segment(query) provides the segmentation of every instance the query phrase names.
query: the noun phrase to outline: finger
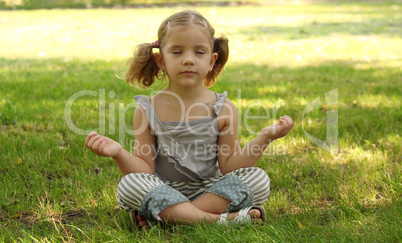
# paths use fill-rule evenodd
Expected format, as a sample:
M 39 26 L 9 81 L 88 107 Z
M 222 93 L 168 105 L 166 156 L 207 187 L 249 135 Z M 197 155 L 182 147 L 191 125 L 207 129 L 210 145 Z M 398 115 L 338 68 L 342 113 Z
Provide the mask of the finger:
M 287 124 L 286 119 L 284 117 L 280 117 L 279 122 L 280 120 L 280 125 L 282 125 L 286 126 Z
M 293 122 L 292 118 L 286 115 L 282 118 L 284 118 L 285 121 L 286 119 L 287 126 L 291 126 L 293 123 Z
M 87 145 L 88 148 L 91 148 L 93 144 L 96 140 L 97 139 L 96 135 L 91 137 L 90 137 L 86 145 Z
M 293 121 L 291 117 L 286 115 L 284 115 L 283 118 L 284 118 L 288 121 Z
M 99 145 L 98 151 L 100 152 L 98 153 L 104 154 L 106 156 L 108 149 L 107 145 L 107 141 L 104 139 L 103 138 Z
M 286 119 L 288 126 L 293 126 L 294 123 L 293 122 L 292 118 L 288 116 L 287 117 L 285 114 L 284 119 Z
M 87 146 L 90 139 L 97 134 L 95 131 L 93 131 L 90 133 L 89 134 L 86 138 L 85 140 L 85 144 L 88 148 L 88 146 Z
M 100 144 L 105 140 L 101 137 L 95 141 L 92 146 L 93 149 L 96 150 L 100 151 Z
M 94 136 L 89 140 L 88 144 L 88 148 L 92 149 L 95 142 L 101 138 L 103 137 L 100 135 L 96 135 Z

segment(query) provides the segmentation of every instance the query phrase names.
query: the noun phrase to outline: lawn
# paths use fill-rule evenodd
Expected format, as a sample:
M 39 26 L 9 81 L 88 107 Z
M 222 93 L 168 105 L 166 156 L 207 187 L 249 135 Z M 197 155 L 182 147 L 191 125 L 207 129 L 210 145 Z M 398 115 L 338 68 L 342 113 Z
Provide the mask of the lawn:
M 47 241 L 200 242 L 312 242 L 402 242 L 401 216 L 402 212 L 401 148 L 402 38 L 402 4 L 398 1 L 371 1 L 363 3 L 348 3 L 343 2 L 328 4 L 285 4 L 256 6 L 196 7 L 216 28 L 218 35 L 225 34 L 230 40 L 230 59 L 225 70 L 212 90 L 218 92 L 228 91 L 228 96 L 238 108 L 240 123 L 239 134 L 242 145 L 246 143 L 263 127 L 271 124 L 285 113 L 294 119 L 295 126 L 289 135 L 271 144 L 257 164 L 267 172 L 271 179 L 271 195 L 266 204 L 268 223 L 226 227 L 216 225 L 170 226 L 141 231 L 132 228 L 127 213 L 119 209 L 115 199 L 116 187 L 122 175 L 111 159 L 97 157 L 84 146 L 85 134 L 95 130 L 121 142 L 128 151 L 133 143 L 131 124 L 135 104 L 132 97 L 137 94 L 151 95 L 167 83 L 156 84 L 152 89 L 142 90 L 129 86 L 123 79 L 125 64 L 136 44 L 155 41 L 158 25 L 165 17 L 185 7 L 165 8 L 66 10 L 1 11 L 0 17 L 0 242 L 24 241 L 43 242 Z

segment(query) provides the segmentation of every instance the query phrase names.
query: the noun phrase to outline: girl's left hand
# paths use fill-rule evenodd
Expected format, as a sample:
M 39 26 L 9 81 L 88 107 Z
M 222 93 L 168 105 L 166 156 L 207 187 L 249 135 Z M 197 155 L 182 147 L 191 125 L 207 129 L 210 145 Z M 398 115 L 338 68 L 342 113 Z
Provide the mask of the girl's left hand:
M 288 134 L 294 125 L 292 118 L 286 115 L 285 115 L 281 117 L 280 116 L 279 122 L 276 124 L 271 125 L 262 129 L 260 135 L 265 136 L 266 136 L 266 139 L 272 141 L 279 138 L 283 137 Z

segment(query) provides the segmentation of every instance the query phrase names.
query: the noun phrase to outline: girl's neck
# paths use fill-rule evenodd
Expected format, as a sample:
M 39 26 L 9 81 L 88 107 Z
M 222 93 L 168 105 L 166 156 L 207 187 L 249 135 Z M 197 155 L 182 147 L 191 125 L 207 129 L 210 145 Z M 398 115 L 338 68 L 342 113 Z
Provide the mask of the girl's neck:
M 202 85 L 198 86 L 189 87 L 175 86 L 170 85 L 164 90 L 167 91 L 172 92 L 176 94 L 184 101 L 188 100 L 192 100 L 196 99 L 197 100 L 201 97 L 205 97 L 205 95 L 211 91 Z

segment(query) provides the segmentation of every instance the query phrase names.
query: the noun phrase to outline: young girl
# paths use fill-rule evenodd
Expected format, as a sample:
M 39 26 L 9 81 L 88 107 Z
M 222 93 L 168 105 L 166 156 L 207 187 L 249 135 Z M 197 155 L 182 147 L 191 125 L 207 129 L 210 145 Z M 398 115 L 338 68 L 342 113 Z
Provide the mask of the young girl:
M 128 83 L 151 86 L 155 78 L 167 77 L 169 86 L 152 97 L 134 96 L 138 106 L 135 111 L 133 121 L 135 140 L 133 155 L 129 153 L 116 142 L 111 139 L 93 132 L 86 138 L 85 145 L 99 156 L 112 157 L 124 175 L 117 188 L 117 201 L 122 208 L 130 213 L 134 223 L 142 227 L 156 221 L 174 223 L 219 222 L 217 223 L 260 221 L 265 221 L 265 211 L 262 205 L 267 200 L 270 190 L 270 182 L 266 172 L 254 166 L 270 142 L 287 134 L 293 126 L 293 120 L 287 116 L 281 117 L 278 123 L 264 128 L 258 136 L 243 148 L 239 146 L 237 112 L 233 103 L 226 98 L 227 94 L 211 92 L 207 87 L 213 85 L 217 77 L 223 69 L 229 54 L 228 41 L 225 37 L 215 38 L 215 31 L 207 20 L 197 12 L 188 10 L 172 15 L 162 22 L 158 31 L 158 40 L 152 43 L 141 44 L 136 51 L 126 78 Z M 157 48 L 160 52 L 153 53 L 152 48 Z

